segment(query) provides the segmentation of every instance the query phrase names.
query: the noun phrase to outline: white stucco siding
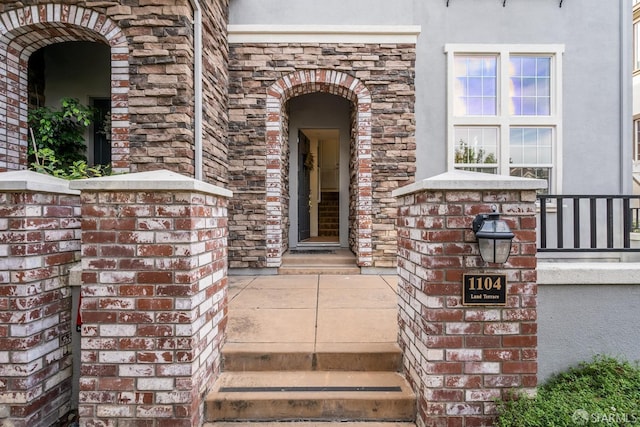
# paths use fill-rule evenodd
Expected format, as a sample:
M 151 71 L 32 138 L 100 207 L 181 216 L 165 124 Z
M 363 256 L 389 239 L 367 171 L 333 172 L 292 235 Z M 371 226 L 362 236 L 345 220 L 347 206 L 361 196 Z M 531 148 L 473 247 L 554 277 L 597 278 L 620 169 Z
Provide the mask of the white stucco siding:
M 624 2 L 604 2 L 600 0 L 564 1 L 561 8 L 558 0 L 531 2 L 507 1 L 505 6 L 494 0 L 450 0 L 448 8 L 445 0 L 406 0 L 394 2 L 392 8 L 385 0 L 333 0 L 320 4 L 309 0 L 293 2 L 282 0 L 265 0 L 257 3 L 246 0 L 231 1 L 230 25 L 418 25 L 421 29 L 417 45 L 416 74 L 416 100 L 417 180 L 445 172 L 447 165 L 446 56 L 443 49 L 449 43 L 564 45 L 563 68 L 560 85 L 562 100 L 561 158 L 557 166 L 562 168 L 562 193 L 616 193 L 628 191 L 624 183 L 631 183 L 629 156 L 631 152 L 630 132 L 620 131 L 630 126 L 631 106 L 621 95 L 625 91 L 631 92 L 631 79 L 625 79 L 624 69 L 629 59 L 621 54 L 626 47 L 621 36 L 630 21 L 631 7 Z

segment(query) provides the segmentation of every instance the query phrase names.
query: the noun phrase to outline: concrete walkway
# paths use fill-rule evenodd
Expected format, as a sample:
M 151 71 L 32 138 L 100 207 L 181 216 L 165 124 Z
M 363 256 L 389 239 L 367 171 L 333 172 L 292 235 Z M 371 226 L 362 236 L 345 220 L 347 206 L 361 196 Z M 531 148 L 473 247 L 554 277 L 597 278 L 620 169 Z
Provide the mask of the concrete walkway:
M 232 348 L 235 344 L 242 345 L 245 349 L 254 345 L 264 351 L 284 352 L 289 351 L 325 352 L 332 351 L 355 351 L 372 346 L 396 344 L 398 331 L 396 290 L 397 276 L 361 275 L 288 275 L 284 276 L 229 276 L 229 317 L 226 345 Z
M 415 415 L 415 396 L 398 370 L 401 364 L 401 354 L 397 342 L 398 329 L 396 284 L 396 275 L 336 275 L 308 274 L 269 276 L 229 276 L 229 316 L 226 342 L 223 349 L 224 371 L 207 399 L 208 427 L 235 427 L 239 425 L 264 427 L 416 427 L 413 422 L 392 421 L 412 419 Z M 305 388 L 319 385 L 325 387 L 397 386 L 398 390 L 368 392 L 312 390 L 284 391 L 285 387 Z M 247 390 L 241 393 L 222 391 L 223 386 L 273 387 L 276 385 L 284 390 Z M 343 422 L 348 419 L 369 421 L 365 422 Z

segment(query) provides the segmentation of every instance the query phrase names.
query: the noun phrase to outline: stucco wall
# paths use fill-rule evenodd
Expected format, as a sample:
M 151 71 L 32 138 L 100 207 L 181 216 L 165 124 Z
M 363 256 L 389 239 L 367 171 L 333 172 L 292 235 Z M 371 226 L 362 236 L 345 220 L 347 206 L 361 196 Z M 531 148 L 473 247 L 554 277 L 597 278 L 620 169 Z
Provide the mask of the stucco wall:
M 581 361 L 590 360 L 595 354 L 604 354 L 632 360 L 640 360 L 640 342 L 638 330 L 638 306 L 640 302 L 640 263 L 551 263 L 539 262 L 538 267 L 538 321 L 539 381 L 543 381 L 553 374 Z
M 563 107 L 563 173 L 562 192 L 567 193 L 605 193 L 630 191 L 630 161 L 621 166 L 622 160 L 631 154 L 630 100 L 620 100 L 623 93 L 631 91 L 631 80 L 621 83 L 631 65 L 627 58 L 621 58 L 621 52 L 628 46 L 621 46 L 621 36 L 617 29 L 630 35 L 631 1 L 605 2 L 600 0 L 564 1 L 560 9 L 558 0 L 531 2 L 508 0 L 505 7 L 496 0 L 450 0 L 448 8 L 444 0 L 408 0 L 395 2 L 391 8 L 386 0 L 329 0 L 321 4 L 308 0 L 292 3 L 286 0 L 267 0 L 259 2 L 248 0 L 235 0 L 230 7 L 230 24 L 315 25 L 420 25 L 422 29 L 417 46 L 416 71 L 416 103 L 417 179 L 433 176 L 446 170 L 446 60 L 443 50 L 445 43 L 483 43 L 564 44 L 562 85 Z M 608 174 L 591 174 L 596 167 Z

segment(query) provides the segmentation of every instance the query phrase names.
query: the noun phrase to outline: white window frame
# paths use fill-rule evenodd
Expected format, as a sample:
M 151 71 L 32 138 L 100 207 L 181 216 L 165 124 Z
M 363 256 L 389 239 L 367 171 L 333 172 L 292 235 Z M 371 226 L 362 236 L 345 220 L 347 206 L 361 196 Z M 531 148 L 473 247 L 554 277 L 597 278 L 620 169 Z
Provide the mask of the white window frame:
M 636 115 L 633 119 L 633 159 L 634 163 L 638 163 L 640 160 L 640 115 Z
M 455 151 L 456 141 L 454 141 L 455 126 L 482 126 L 498 128 L 498 175 L 509 175 L 509 135 L 511 127 L 553 127 L 553 141 L 552 164 L 550 176 L 551 187 L 547 191 L 551 194 L 560 194 L 562 185 L 562 92 L 562 58 L 565 47 L 560 44 L 525 45 L 521 44 L 446 44 L 444 50 L 447 58 L 447 166 L 450 171 L 455 170 Z M 497 114 L 493 116 L 454 116 L 454 90 L 455 78 L 454 71 L 455 55 L 497 55 Z M 510 115 L 505 109 L 509 104 L 509 93 L 506 89 L 510 78 L 503 72 L 508 69 L 511 55 L 517 56 L 538 55 L 551 56 L 551 96 L 550 115 L 544 116 Z

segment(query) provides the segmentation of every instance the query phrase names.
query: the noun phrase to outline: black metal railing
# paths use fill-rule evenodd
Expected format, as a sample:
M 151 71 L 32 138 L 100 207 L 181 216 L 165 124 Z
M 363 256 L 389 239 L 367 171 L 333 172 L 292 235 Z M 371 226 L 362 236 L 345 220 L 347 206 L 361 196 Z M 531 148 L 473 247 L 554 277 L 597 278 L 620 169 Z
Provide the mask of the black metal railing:
M 631 233 L 637 229 L 640 230 L 640 195 L 619 195 L 615 196 L 601 195 L 541 195 L 538 196 L 539 205 L 538 252 L 640 252 L 640 248 L 633 248 L 631 244 Z

